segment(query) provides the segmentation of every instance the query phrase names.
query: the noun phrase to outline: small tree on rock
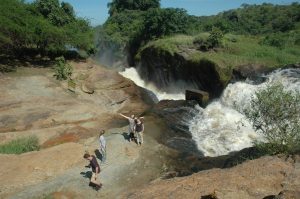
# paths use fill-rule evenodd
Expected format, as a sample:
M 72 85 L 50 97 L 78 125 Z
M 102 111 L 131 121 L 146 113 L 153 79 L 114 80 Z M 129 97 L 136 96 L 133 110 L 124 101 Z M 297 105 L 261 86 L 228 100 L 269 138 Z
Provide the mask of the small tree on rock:
M 63 80 L 70 79 L 72 74 L 73 69 L 70 64 L 66 63 L 65 59 L 63 58 L 65 57 L 60 57 L 56 59 L 56 64 L 54 68 L 55 72 L 54 76 L 59 80 Z

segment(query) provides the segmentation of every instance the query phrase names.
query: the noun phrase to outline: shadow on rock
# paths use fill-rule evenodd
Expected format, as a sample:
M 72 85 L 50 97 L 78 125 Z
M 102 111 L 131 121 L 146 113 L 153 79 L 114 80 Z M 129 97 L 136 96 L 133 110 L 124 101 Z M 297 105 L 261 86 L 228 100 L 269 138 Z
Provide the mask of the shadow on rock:
M 129 141 L 130 136 L 129 135 L 128 133 L 124 132 L 122 134 L 125 140 Z
M 85 178 L 89 178 L 89 180 L 92 176 L 92 172 L 90 171 L 86 171 L 88 172 L 81 172 L 80 174 Z M 89 169 L 89 166 L 85 166 L 88 167 Z

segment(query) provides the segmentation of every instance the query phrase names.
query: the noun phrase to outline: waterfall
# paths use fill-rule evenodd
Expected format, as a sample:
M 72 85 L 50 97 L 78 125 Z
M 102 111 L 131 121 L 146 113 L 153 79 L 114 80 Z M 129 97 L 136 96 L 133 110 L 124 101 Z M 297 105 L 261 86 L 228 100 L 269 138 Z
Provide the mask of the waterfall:
M 285 89 L 294 91 L 296 90 L 300 92 L 300 69 L 285 69 L 281 70 L 277 70 L 266 76 L 267 81 L 258 85 L 253 84 L 253 82 L 247 80 L 243 82 L 237 82 L 228 85 L 220 98 L 212 102 L 204 109 L 196 105 L 191 121 L 183 121 L 188 127 L 193 139 L 196 143 L 199 150 L 203 152 L 205 156 L 215 156 L 224 155 L 234 151 L 238 151 L 244 148 L 251 147 L 255 139 L 261 140 L 264 138 L 255 132 L 246 117 L 237 110 L 242 110 L 250 105 L 250 100 L 256 91 L 264 88 L 269 84 L 273 82 L 279 81 L 284 85 Z M 135 68 L 127 68 L 125 71 L 120 73 L 123 76 L 130 79 L 140 86 L 152 91 L 156 95 L 159 100 L 168 99 L 178 100 L 179 99 L 184 99 L 184 93 L 174 94 L 166 93 L 161 91 L 151 83 L 147 83 L 140 78 Z
M 223 92 L 221 98 L 211 103 L 204 109 L 197 107 L 195 108 L 198 112 L 194 118 L 189 122 L 189 129 L 199 149 L 203 152 L 205 156 L 216 156 L 228 154 L 229 152 L 241 150 L 241 149 L 252 146 L 253 141 L 256 139 L 262 140 L 262 137 L 253 130 L 249 122 L 245 117 L 245 116 L 238 112 L 237 109 L 242 109 L 249 105 L 251 97 L 257 90 L 264 88 L 269 84 L 273 82 L 280 81 L 287 90 L 300 91 L 300 69 L 285 69 L 283 70 L 278 70 L 272 73 L 267 76 L 268 80 L 262 84 L 254 85 L 247 81 L 229 84 Z
M 125 71 L 121 72 L 118 73 L 122 75 L 122 76 L 132 80 L 135 84 L 148 90 L 152 91 L 156 96 L 159 101 L 162 100 L 180 100 L 185 99 L 185 95 L 182 91 L 182 93 L 169 93 L 162 91 L 154 85 L 155 84 L 145 82 L 139 75 L 136 69 L 132 67 L 133 68 L 126 68 Z

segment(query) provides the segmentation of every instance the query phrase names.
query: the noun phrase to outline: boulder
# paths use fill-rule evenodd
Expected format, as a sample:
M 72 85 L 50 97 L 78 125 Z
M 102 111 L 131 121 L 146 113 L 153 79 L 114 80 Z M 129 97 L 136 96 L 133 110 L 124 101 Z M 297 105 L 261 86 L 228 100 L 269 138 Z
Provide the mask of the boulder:
M 186 90 L 185 95 L 185 99 L 188 100 L 194 100 L 198 102 L 198 103 L 201 107 L 205 107 L 208 103 L 209 99 L 209 93 L 208 93 L 204 91 L 193 89 L 188 89 L 190 90 Z

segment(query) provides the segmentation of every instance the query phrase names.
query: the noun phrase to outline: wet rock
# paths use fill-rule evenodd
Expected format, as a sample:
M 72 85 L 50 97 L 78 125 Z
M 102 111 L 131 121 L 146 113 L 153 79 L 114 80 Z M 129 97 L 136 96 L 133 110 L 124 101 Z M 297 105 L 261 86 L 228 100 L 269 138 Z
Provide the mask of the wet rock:
M 197 102 L 193 100 L 188 101 L 182 100 L 162 100 L 152 108 L 151 112 L 160 117 L 167 125 L 171 130 L 163 136 L 161 140 L 164 144 L 184 154 L 192 154 L 196 156 L 202 157 L 203 153 L 199 151 L 195 142 L 192 138 L 192 136 L 189 130 L 189 123 L 190 121 L 196 113 L 194 108 L 197 104 Z
M 188 100 L 194 100 L 198 102 L 198 103 L 201 107 L 205 107 L 208 103 L 209 99 L 209 93 L 208 93 L 204 91 L 193 89 L 188 89 L 190 90 L 186 90 L 185 95 L 185 99 Z
M 263 74 L 270 72 L 271 72 L 271 69 L 268 68 L 263 66 L 253 65 L 243 65 L 233 69 L 232 73 L 232 77 L 231 81 L 234 82 L 239 81 L 243 81 L 247 79 L 251 81 L 254 84 L 258 84 L 263 83 L 267 79 Z
M 220 74 L 220 67 L 218 67 L 216 63 L 206 59 L 202 59 L 195 61 L 189 58 L 190 52 L 187 57 L 184 52 L 172 53 L 167 50 L 163 49 L 159 49 L 150 45 L 141 52 L 141 67 L 137 69 L 141 77 L 145 80 L 153 83 L 159 88 L 167 91 L 172 93 L 172 87 L 182 87 L 183 84 L 185 88 L 195 88 L 203 90 L 208 92 L 212 98 L 220 96 L 222 91 L 228 82 L 226 81 L 230 79 L 231 74 L 226 75 L 226 78 L 221 78 L 219 74 Z

